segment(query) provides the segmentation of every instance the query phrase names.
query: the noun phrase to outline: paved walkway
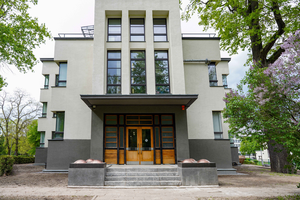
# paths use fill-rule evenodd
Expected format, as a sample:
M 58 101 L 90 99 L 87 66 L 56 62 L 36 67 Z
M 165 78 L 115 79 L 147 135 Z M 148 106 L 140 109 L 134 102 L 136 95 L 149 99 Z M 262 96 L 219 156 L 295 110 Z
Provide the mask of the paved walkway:
M 112 188 L 114 189 L 86 188 L 74 188 L 52 187 L 23 187 L 21 186 L 0 188 L 0 196 L 37 196 L 41 197 L 54 196 L 91 196 L 91 199 L 96 200 L 109 200 L 113 199 L 120 200 L 129 200 L 133 199 L 140 200 L 147 199 L 156 200 L 186 200 L 197 199 L 201 197 L 211 197 L 216 198 L 216 197 L 241 199 L 248 197 L 268 197 L 300 194 L 300 190 L 294 185 L 282 186 L 269 188 L 247 187 L 240 188 L 236 187 L 232 187 L 228 188 L 224 187 L 219 187 L 209 188 L 205 187 L 197 188 L 193 187 L 179 188 L 174 187 L 170 188 L 164 187 L 160 189 L 151 189 L 151 187 L 140 188 L 124 189 Z

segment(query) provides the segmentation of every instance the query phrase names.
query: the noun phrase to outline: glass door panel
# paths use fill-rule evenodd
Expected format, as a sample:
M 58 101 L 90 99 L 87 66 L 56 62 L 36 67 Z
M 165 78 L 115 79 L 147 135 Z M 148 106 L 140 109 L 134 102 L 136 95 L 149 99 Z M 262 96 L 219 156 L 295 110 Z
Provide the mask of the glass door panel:
M 151 150 L 151 130 L 149 129 L 142 129 L 142 151 L 147 151 Z
M 137 135 L 138 137 L 137 129 L 129 129 L 128 132 L 128 141 L 129 139 L 128 146 L 128 150 L 132 150 L 136 151 L 138 150 L 137 141 Z

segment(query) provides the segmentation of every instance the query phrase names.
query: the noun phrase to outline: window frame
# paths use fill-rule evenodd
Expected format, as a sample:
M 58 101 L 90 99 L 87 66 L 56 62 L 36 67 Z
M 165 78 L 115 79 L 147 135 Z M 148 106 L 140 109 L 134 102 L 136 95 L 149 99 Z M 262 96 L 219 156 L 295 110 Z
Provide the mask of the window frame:
M 155 88 L 156 94 L 171 94 L 170 79 L 170 74 L 169 59 L 169 51 L 167 50 L 155 50 L 154 53 L 154 57 L 155 61 L 154 59 L 155 67 Z M 156 71 L 156 61 L 167 61 L 168 65 L 168 84 L 157 84 L 157 80 L 156 76 L 157 78 Z M 167 93 L 158 93 L 157 87 L 159 86 L 168 86 L 169 88 L 169 92 Z M 155 55 L 156 52 L 167 52 L 167 58 L 156 58 Z
M 108 50 L 107 52 L 107 69 L 106 67 L 107 71 L 106 75 L 107 81 L 106 79 L 107 84 L 106 91 L 107 94 L 121 94 L 121 89 L 122 89 L 121 85 L 122 81 L 122 57 L 121 50 Z M 108 63 L 110 62 L 108 61 L 119 61 L 120 63 L 120 72 L 120 76 L 115 76 L 120 78 L 120 83 L 118 84 L 109 84 L 108 79 L 109 81 L 108 77 L 114 77 L 112 76 L 108 76 L 108 70 L 111 69 L 119 69 L 119 68 L 108 68 L 109 67 Z M 120 58 L 116 59 L 109 58 L 108 55 L 111 52 L 119 52 L 120 54 Z M 120 93 L 116 92 L 118 93 L 109 93 L 109 87 L 117 87 L 119 86 L 120 88 Z
M 122 18 L 108 18 L 107 25 L 107 42 L 121 42 L 122 40 Z M 121 30 L 120 33 L 109 33 L 109 21 L 112 19 L 120 19 L 120 26 Z M 111 36 L 120 36 L 120 40 L 118 41 L 110 41 L 109 38 Z
M 222 74 L 222 83 L 224 88 L 228 88 L 228 80 L 227 80 L 227 77 L 228 75 L 225 74 Z M 226 84 L 224 80 L 224 77 L 226 77 L 225 79 L 226 80 Z M 224 83 L 225 83 L 225 84 Z
M 40 134 L 40 147 L 44 147 L 45 143 L 45 134 L 46 136 L 45 131 L 41 131 Z M 41 136 L 44 135 L 43 137 Z
M 47 117 L 47 106 L 47 102 L 42 102 L 43 105 L 42 110 L 42 118 L 46 118 Z M 45 113 L 44 111 L 45 111 L 46 111 Z M 46 110 L 44 110 L 44 109 L 45 109 Z
M 57 87 L 66 87 L 67 83 L 67 72 L 68 66 L 67 62 L 60 62 L 59 65 L 59 74 L 56 74 L 56 78 L 55 85 Z M 61 70 L 60 72 L 61 68 L 61 64 L 65 64 L 67 65 L 66 70 L 66 78 L 65 80 L 61 80 L 60 74 L 61 76 Z M 65 83 L 65 85 L 60 85 L 60 83 Z
M 130 51 L 130 83 L 131 89 L 130 87 L 131 93 L 132 94 L 147 94 L 147 88 L 146 84 L 147 82 L 146 65 L 146 54 L 145 50 L 134 50 Z M 145 83 L 143 84 L 133 84 L 132 81 L 133 76 L 132 75 L 132 66 L 131 62 L 134 61 L 144 61 L 145 67 Z M 145 86 L 145 93 L 132 93 L 132 86 Z M 144 59 L 140 58 L 134 58 L 134 60 L 131 56 L 131 54 L 134 52 L 143 52 L 144 54 Z M 139 76 L 135 76 L 133 77 L 137 77 Z
M 214 138 L 215 139 L 223 139 L 223 131 L 222 120 L 221 111 L 212 111 L 213 124 Z M 214 113 L 218 113 L 219 127 L 221 131 L 222 132 L 215 130 L 215 126 L 217 122 L 215 122 L 214 117 Z M 216 137 L 218 135 L 221 137 Z
M 56 112 L 56 120 L 55 131 L 52 131 L 52 139 L 55 140 L 63 140 L 64 136 L 65 119 L 65 113 L 64 111 L 63 111 L 58 111 L 60 112 Z M 59 114 L 62 113 L 64 114 L 63 117 L 63 131 L 59 131 L 57 130 L 58 124 L 58 118 L 59 120 L 58 114 Z M 57 135 L 62 135 L 62 137 L 57 137 Z
M 168 38 L 167 23 L 167 19 L 165 18 L 153 18 L 153 33 L 154 39 L 153 37 L 154 42 L 168 42 Z M 154 21 L 156 19 L 160 19 L 160 20 L 164 19 L 165 21 L 165 25 L 166 33 L 164 34 L 158 34 L 160 33 L 156 34 L 154 31 L 154 26 L 155 28 Z M 165 36 L 166 38 L 166 40 L 164 41 L 157 41 L 155 40 L 155 36 Z
M 49 89 L 49 84 L 50 78 L 49 74 L 44 75 L 45 78 L 44 83 L 44 89 Z
M 130 28 L 129 32 L 130 30 L 130 42 L 145 42 L 145 19 L 143 18 L 130 18 L 130 25 L 129 30 Z M 132 24 L 131 21 L 135 19 L 142 19 L 143 21 L 143 32 L 144 32 L 143 34 L 137 33 L 132 33 L 131 28 L 132 28 Z M 144 38 L 143 40 L 139 40 L 139 41 L 132 40 L 132 36 L 143 36 Z

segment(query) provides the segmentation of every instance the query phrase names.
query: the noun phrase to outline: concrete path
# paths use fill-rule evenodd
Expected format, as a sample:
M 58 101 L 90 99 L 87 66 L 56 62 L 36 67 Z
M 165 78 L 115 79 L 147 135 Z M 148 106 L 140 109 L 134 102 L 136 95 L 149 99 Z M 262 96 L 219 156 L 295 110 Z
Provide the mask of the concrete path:
M 52 187 L 23 187 L 21 186 L 0 188 L 0 196 L 34 196 L 38 197 L 57 196 L 91 196 L 93 200 L 109 200 L 113 199 L 120 200 L 130 200 L 134 199 L 141 200 L 147 199 L 156 200 L 186 200 L 197 199 L 203 197 L 212 197 L 214 198 L 219 197 L 231 199 L 241 199 L 249 197 L 270 197 L 300 194 L 300 190 L 294 185 L 287 185 L 283 186 L 258 188 L 259 187 L 245 187 L 241 188 L 235 187 L 219 187 L 209 188 L 205 187 L 197 188 L 193 187 L 179 188 L 173 187 L 171 188 L 163 187 L 159 189 L 152 189 L 151 187 L 123 189 L 113 188 L 109 189 L 91 188 L 74 188 Z

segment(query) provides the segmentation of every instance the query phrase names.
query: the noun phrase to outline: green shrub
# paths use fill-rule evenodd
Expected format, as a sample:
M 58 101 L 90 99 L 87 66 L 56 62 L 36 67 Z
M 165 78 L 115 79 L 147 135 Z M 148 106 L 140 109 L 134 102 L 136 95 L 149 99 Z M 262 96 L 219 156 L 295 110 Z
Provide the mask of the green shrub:
M 256 165 L 257 165 L 259 161 L 257 160 L 253 160 L 253 161 L 255 164 Z
M 0 176 L 4 175 L 2 174 L 9 175 L 10 175 L 12 171 L 14 162 L 14 158 L 12 156 L 4 155 L 2 156 L 0 156 Z
M 252 161 L 248 160 L 244 160 L 244 163 L 242 164 L 256 164 Z
M 247 159 L 247 161 L 251 161 L 251 159 L 249 158 L 245 158 L 245 162 Z
M 14 160 L 14 164 L 20 164 L 33 163 L 35 162 L 35 158 L 32 156 L 26 156 L 21 155 L 17 156 L 13 156 Z

